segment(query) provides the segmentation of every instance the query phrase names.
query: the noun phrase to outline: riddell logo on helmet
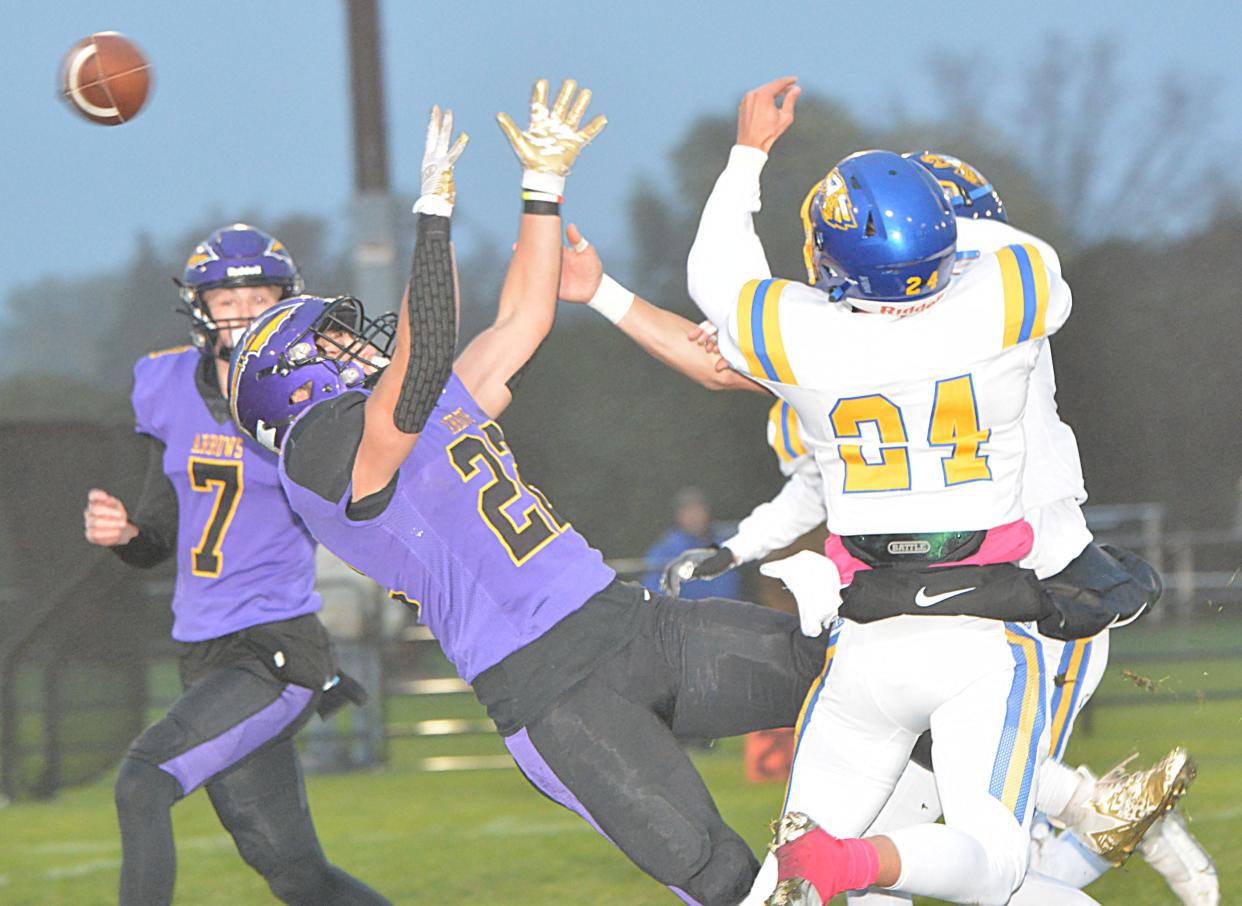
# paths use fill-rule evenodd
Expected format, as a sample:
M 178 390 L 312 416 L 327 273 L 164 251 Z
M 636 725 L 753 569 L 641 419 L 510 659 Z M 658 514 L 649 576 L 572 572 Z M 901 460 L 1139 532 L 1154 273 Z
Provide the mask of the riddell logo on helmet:
M 905 317 L 920 313 L 928 309 L 933 306 L 939 301 L 943 294 L 937 294 L 936 296 L 912 306 L 904 306 L 884 304 L 878 310 L 879 314 L 895 315 L 899 317 Z
M 259 275 L 263 273 L 261 265 L 249 265 L 251 266 L 228 267 L 226 270 L 226 276 L 231 277 L 237 277 Z

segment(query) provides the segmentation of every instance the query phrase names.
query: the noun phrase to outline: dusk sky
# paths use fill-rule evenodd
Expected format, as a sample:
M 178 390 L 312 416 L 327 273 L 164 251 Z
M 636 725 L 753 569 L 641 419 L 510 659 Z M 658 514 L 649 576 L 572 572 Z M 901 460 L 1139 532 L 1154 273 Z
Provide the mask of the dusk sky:
M 453 107 L 473 141 L 459 169 L 460 242 L 469 245 L 472 223 L 503 239 L 516 224 L 518 168 L 493 119 L 499 109 L 524 122 L 531 81 L 572 76 L 596 92 L 591 113 L 607 113 L 610 127 L 584 155 L 567 191 L 567 217 L 580 221 L 623 277 L 628 245 L 626 199 L 640 176 L 658 187 L 667 174 L 666 154 L 697 114 L 733 110 L 742 91 L 777 75 L 799 75 L 806 89 L 844 99 L 861 119 L 879 123 L 897 107 L 925 119 L 945 115 L 945 103 L 928 89 L 925 66 L 937 53 L 971 51 L 1014 67 L 1014 85 L 1054 32 L 1081 40 L 1109 34 L 1120 44 L 1126 87 L 1142 96 L 1171 71 L 1216 95 L 1217 120 L 1205 126 L 1226 161 L 1239 159 L 1242 148 L 1242 67 L 1236 62 L 1242 10 L 1235 0 L 1206 0 L 1174 8 L 1114 0 L 921 4 L 684 2 L 428 3 L 381 1 L 392 182 L 397 193 L 414 194 L 427 108 L 435 101 Z M 136 234 L 145 230 L 160 244 L 203 222 L 229 222 L 243 209 L 269 219 L 300 211 L 335 219 L 345 239 L 352 182 L 344 3 L 330 0 L 257 4 L 223 0 L 210 4 L 69 0 L 52 3 L 18 0 L 9 6 L 0 49 L 0 94 L 7 117 L 2 133 L 4 219 L 0 225 L 0 313 L 11 289 L 51 275 L 78 276 L 109 269 L 133 255 Z M 75 117 L 56 97 L 57 71 L 62 54 L 77 38 L 107 28 L 122 31 L 142 46 L 156 70 L 154 95 L 135 122 L 111 129 Z

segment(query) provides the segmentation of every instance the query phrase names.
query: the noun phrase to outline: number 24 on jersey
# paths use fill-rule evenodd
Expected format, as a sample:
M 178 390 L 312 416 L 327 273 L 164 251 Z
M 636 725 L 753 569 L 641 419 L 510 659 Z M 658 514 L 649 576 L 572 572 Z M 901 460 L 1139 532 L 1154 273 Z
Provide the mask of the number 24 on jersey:
M 990 438 L 991 430 L 979 427 L 978 409 L 971 375 L 964 375 L 937 382 L 927 438 L 930 446 L 944 448 L 943 469 L 945 486 L 992 479 L 986 457 L 979 449 Z M 900 445 L 908 442 L 905 420 L 899 407 L 880 393 L 839 400 L 830 413 L 830 420 L 837 439 L 862 438 L 862 424 L 875 423 L 881 445 Z M 908 451 L 902 445 L 882 448 L 880 462 L 870 463 L 863 458 L 863 445 L 859 444 L 841 444 L 840 455 L 845 465 L 844 492 L 850 493 L 909 490 L 911 483 Z

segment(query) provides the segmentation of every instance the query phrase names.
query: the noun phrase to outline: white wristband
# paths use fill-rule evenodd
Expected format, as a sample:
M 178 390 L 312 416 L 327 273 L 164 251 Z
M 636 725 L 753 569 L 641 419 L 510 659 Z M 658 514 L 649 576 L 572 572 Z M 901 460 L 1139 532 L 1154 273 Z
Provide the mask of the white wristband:
M 412 212 L 418 214 L 427 214 L 447 217 L 451 217 L 454 205 L 440 195 L 428 193 L 419 197 L 412 208 Z
M 608 275 L 604 273 L 599 287 L 587 304 L 591 308 L 598 312 L 615 325 L 627 314 L 633 303 L 635 297 L 634 293 L 626 289 Z
M 526 169 L 523 173 L 521 184 L 522 189 L 548 193 L 560 197 L 564 196 L 565 177 L 556 174 Z

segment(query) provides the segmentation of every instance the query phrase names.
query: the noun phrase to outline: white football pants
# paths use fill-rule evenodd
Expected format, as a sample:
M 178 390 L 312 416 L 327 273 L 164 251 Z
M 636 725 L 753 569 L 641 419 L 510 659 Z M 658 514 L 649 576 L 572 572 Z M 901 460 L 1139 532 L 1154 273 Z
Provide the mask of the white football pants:
M 1106 667 L 1109 648 L 1109 635 L 1107 631 L 1091 639 L 1066 642 L 1040 637 L 1043 647 L 1050 723 L 1049 758 L 1040 766 L 1036 786 L 1036 811 L 1059 816 L 1078 785 L 1078 775 L 1060 762 L 1077 716 L 1098 687 Z M 1071 851 L 1077 853 L 1080 845 L 1068 834 L 1032 846 L 1027 879 L 1009 902 L 1015 905 L 1024 904 L 1095 901 L 1069 897 L 1059 885 L 1081 887 L 1099 877 L 1099 872 L 1085 874 L 1074 859 L 1063 857 Z M 932 773 L 911 762 L 901 776 L 892 795 L 866 834 L 873 835 L 921 822 L 935 822 L 942 814 L 935 780 Z M 850 906 L 894 906 L 911 901 L 909 895 L 874 888 L 865 893 L 847 895 Z M 1058 885 L 1038 899 L 1032 897 L 1042 886 L 1035 874 Z
M 1048 708 L 1042 641 L 1026 625 L 960 616 L 901 616 L 867 624 L 844 621 L 833 631 L 824 673 L 812 688 L 800 717 L 793 769 L 783 811 L 803 811 L 836 837 L 859 837 L 870 827 L 890 796 L 907 763 L 914 741 L 930 727 L 937 786 L 946 824 L 916 824 L 887 832 L 901 856 L 902 871 L 895 889 L 957 902 L 1005 905 L 1026 874 L 1036 772 L 1048 752 Z M 775 880 L 774 864 L 766 864 L 747 902 L 770 893 Z

